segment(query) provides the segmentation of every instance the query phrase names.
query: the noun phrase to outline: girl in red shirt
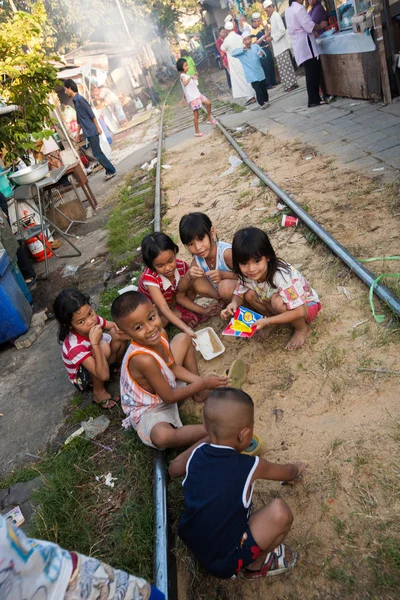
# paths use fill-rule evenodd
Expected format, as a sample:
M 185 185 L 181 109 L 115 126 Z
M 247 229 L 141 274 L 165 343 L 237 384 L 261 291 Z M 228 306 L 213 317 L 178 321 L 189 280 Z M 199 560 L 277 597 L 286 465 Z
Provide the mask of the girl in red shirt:
M 189 295 L 180 294 L 179 298 L 181 305 L 176 302 L 179 281 L 189 270 L 188 264 L 184 261 L 176 258 L 179 248 L 170 237 L 160 231 L 144 237 L 141 245 L 142 255 L 146 268 L 140 277 L 138 285 L 138 291 L 144 294 L 156 305 L 162 318 L 164 328 L 169 321 L 185 333 L 194 338 L 196 335 L 192 328 L 204 322 L 210 317 L 218 313 L 219 305 L 216 303 L 206 307 L 194 303 L 194 299 L 197 293 L 203 296 L 210 296 L 205 289 L 196 289 L 196 282 L 194 282 Z M 211 297 L 214 297 L 214 288 L 210 285 Z

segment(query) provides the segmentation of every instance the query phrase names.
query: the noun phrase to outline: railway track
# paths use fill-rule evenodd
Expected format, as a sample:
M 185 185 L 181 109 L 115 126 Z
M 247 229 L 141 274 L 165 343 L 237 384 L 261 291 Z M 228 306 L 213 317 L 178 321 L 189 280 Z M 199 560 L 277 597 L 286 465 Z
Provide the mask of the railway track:
M 273 191 L 276 195 L 302 222 L 313 233 L 370 289 L 370 294 L 374 294 L 387 304 L 395 315 L 400 318 L 400 300 L 389 288 L 378 282 L 378 278 L 358 260 L 321 225 L 292 198 L 289 193 L 282 189 L 261 170 L 248 156 L 217 118 L 234 110 L 231 104 L 222 102 L 217 104 L 213 114 L 217 121 L 217 127 L 248 168 L 266 185 Z M 156 450 L 154 460 L 155 540 L 154 567 L 154 577 L 156 586 L 171 600 L 175 600 L 175 595 L 169 591 L 171 584 L 168 579 L 169 572 L 167 507 L 166 486 L 166 473 L 163 454 Z M 186 106 L 173 107 L 168 116 L 168 123 L 164 123 L 164 115 L 166 102 L 176 82 L 176 80 L 170 89 L 161 112 L 157 160 L 157 165 L 155 195 L 155 230 L 161 230 L 161 160 L 164 137 L 169 137 L 193 126 L 192 111 Z

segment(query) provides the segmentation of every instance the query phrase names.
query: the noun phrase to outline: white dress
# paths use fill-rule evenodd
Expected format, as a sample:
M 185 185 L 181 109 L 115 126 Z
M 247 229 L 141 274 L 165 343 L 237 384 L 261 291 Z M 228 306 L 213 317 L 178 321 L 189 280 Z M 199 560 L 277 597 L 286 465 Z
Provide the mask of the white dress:
M 251 85 L 246 81 L 242 65 L 239 59 L 232 56 L 232 50 L 243 47 L 243 41 L 241 36 L 232 31 L 231 31 L 225 39 L 221 47 L 221 50 L 227 53 L 231 79 L 232 85 L 232 94 L 233 98 L 250 97 L 254 97 L 254 91 Z

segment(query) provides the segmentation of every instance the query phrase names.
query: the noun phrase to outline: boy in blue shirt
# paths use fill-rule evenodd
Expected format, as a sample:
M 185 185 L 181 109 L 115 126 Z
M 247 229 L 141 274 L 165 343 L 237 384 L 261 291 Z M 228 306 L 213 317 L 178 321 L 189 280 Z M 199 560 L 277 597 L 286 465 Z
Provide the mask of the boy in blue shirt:
M 265 77 L 265 73 L 260 58 L 265 57 L 265 53 L 258 44 L 252 44 L 252 37 L 249 29 L 245 29 L 242 34 L 243 44 L 243 48 L 237 48 L 232 51 L 232 56 L 239 59 L 243 67 L 246 80 L 252 86 L 256 93 L 257 100 L 262 109 L 266 109 L 269 105 L 268 103 L 269 99 L 267 82 Z
M 200 442 L 177 457 L 170 465 L 169 471 L 172 478 L 186 474 L 183 484 L 185 507 L 178 529 L 179 535 L 201 564 L 208 572 L 217 577 L 227 579 L 243 571 L 246 578 L 252 579 L 283 574 L 292 569 L 297 562 L 298 553 L 282 543 L 292 525 L 293 517 L 288 505 L 281 499 L 274 499 L 266 506 L 250 515 L 254 482 L 258 479 L 293 481 L 299 478 L 305 467 L 304 463 L 278 465 L 257 457 L 241 454 L 249 445 L 253 437 L 254 415 L 254 405 L 250 396 L 241 390 L 232 388 L 219 388 L 211 393 L 205 404 L 204 417 L 209 440 Z

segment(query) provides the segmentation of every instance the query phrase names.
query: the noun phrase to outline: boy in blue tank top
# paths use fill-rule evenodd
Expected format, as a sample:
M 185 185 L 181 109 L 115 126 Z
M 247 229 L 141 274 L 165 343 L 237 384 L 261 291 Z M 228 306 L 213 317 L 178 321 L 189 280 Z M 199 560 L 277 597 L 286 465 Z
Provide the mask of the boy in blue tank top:
M 241 454 L 250 444 L 253 436 L 254 418 L 254 405 L 250 396 L 241 390 L 232 388 L 219 388 L 211 393 L 205 404 L 204 417 L 210 443 L 199 443 L 178 456 L 171 464 L 169 470 L 171 477 L 176 478 L 186 474 L 183 484 L 185 507 L 178 529 L 179 535 L 201 564 L 208 572 L 217 577 L 227 579 L 243 570 L 245 578 L 252 579 L 283 574 L 292 569 L 297 562 L 298 554 L 289 546 L 282 543 L 292 525 L 293 517 L 288 505 L 282 499 L 274 499 L 265 507 L 251 514 L 251 505 L 254 482 L 258 479 L 294 481 L 299 478 L 305 467 L 304 463 L 280 465 L 269 462 L 261 458 Z

